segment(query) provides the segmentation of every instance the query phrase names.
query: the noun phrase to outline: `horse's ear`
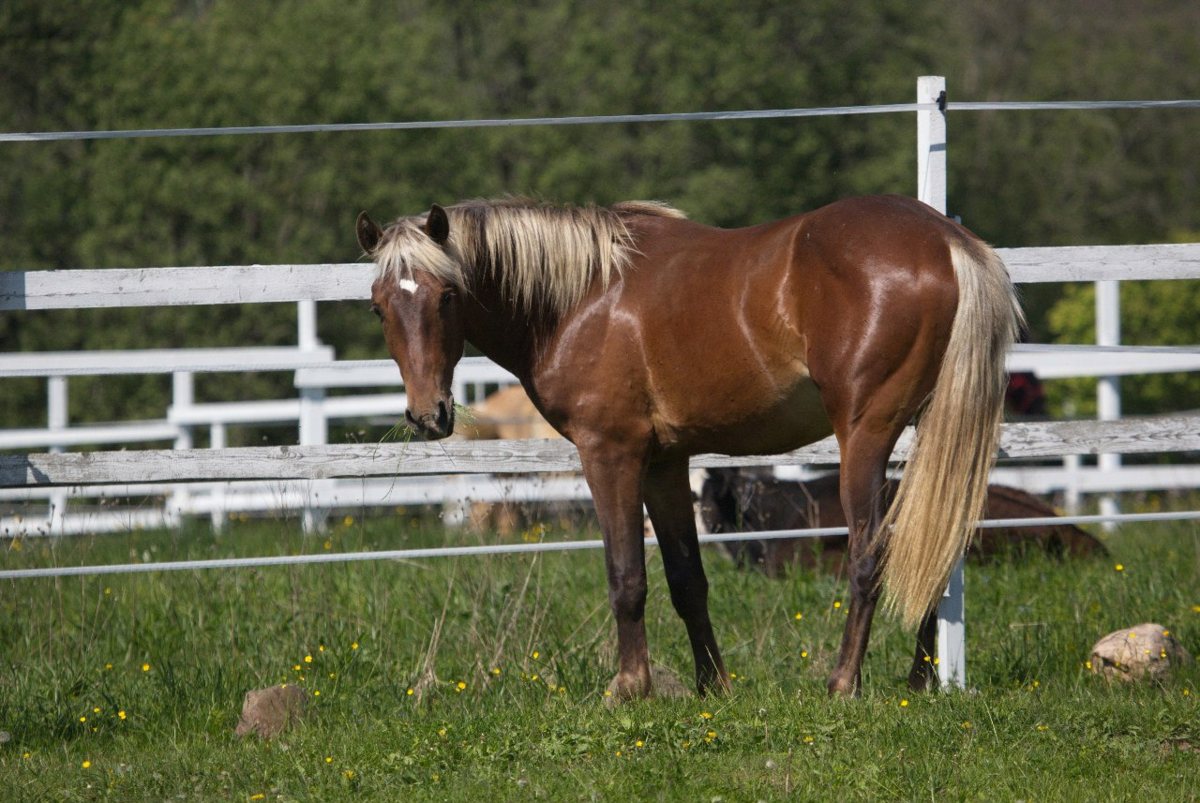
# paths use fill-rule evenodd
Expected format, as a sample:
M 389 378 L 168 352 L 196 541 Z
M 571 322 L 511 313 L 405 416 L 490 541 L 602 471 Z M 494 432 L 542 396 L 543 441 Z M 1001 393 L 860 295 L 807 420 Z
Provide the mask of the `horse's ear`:
M 446 210 L 437 204 L 433 204 L 428 215 L 425 225 L 425 230 L 429 237 L 441 246 L 449 240 L 450 226 Z
M 358 242 L 364 251 L 369 255 L 373 253 L 383 235 L 381 229 L 365 211 L 359 214 L 356 223 L 356 233 Z

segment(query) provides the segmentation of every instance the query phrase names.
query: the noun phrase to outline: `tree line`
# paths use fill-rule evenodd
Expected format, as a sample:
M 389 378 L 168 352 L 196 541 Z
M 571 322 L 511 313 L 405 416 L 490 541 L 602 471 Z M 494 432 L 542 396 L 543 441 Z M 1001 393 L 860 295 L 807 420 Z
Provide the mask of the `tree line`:
M 527 117 L 858 105 L 910 101 L 919 74 L 946 74 L 952 100 L 1171 99 L 1200 97 L 1200 6 L 1174 0 L 1142 3 L 1134 18 L 1115 0 L 1066 0 L 1062 3 L 889 0 L 868 4 L 715 0 L 589 4 L 563 0 L 457 3 L 440 0 L 294 0 L 266 5 L 219 0 L 11 0 L 0 7 L 0 117 L 8 131 L 90 130 Z M 0 144 L 0 270 L 352 261 L 359 257 L 350 227 L 361 208 L 383 219 L 466 198 L 514 194 L 601 205 L 629 198 L 663 199 L 712 225 L 737 226 L 793 214 L 851 194 L 915 191 L 915 125 L 910 114 L 805 119 Z M 949 210 L 986 239 L 1000 246 L 1186 241 L 1200 236 L 1200 166 L 1193 157 L 1200 112 L 1003 112 L 950 115 Z M 294 309 L 278 306 L 23 313 L 0 318 L 2 351 L 294 343 Z M 72 380 L 72 421 L 162 415 L 170 385 L 162 376 Z M 1026 294 L 1035 340 L 1082 339 L 1088 314 L 1086 291 L 1036 287 Z M 373 318 L 357 304 L 322 304 L 320 335 L 345 358 L 384 357 Z M 45 417 L 42 381 L 6 380 L 0 384 L 0 426 L 37 426 Z M 286 381 L 278 376 L 200 377 L 200 400 L 289 395 Z M 1181 320 L 1157 320 L 1144 337 L 1166 342 L 1200 342 L 1193 317 L 1197 288 L 1177 281 L 1164 293 L 1181 307 Z M 1126 392 L 1130 411 L 1184 403 L 1196 384 L 1184 376 Z M 1087 411 L 1086 388 L 1063 384 L 1052 397 Z M 1157 291 L 1130 287 L 1124 291 L 1133 309 Z

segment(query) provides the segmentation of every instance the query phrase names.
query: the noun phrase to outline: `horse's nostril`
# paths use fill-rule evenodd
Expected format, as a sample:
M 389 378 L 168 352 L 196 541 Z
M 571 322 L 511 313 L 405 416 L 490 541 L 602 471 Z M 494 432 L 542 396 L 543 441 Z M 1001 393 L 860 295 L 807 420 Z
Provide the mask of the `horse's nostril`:
M 417 422 L 411 411 L 411 410 L 406 409 L 405 414 L 405 418 L 407 422 L 411 427 L 416 428 Z
M 449 414 L 447 404 L 443 401 L 439 401 L 438 406 L 438 424 L 441 429 L 445 429 L 449 421 Z

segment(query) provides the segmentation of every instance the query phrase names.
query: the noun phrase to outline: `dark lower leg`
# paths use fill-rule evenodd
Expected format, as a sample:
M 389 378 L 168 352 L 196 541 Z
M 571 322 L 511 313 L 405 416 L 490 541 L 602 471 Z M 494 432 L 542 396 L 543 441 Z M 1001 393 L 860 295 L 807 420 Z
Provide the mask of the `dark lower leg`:
M 878 598 L 876 583 L 877 560 L 873 554 L 864 554 L 852 560 L 850 571 L 850 600 L 846 623 L 837 662 L 827 684 L 830 695 L 856 696 L 862 691 L 861 668 L 864 660 Z
M 931 691 L 938 687 L 938 678 L 935 664 L 937 629 L 938 620 L 936 609 L 924 617 L 918 630 L 916 650 L 908 679 L 908 686 L 915 691 Z
M 884 511 L 883 489 L 885 480 L 884 471 L 890 444 L 877 442 L 856 445 L 852 439 L 847 443 L 843 443 L 840 491 L 843 509 L 850 527 L 848 572 L 850 584 L 850 607 L 836 666 L 828 681 L 829 693 L 849 696 L 861 693 L 861 667 L 864 660 L 878 598 L 879 544 L 875 543 L 875 534 Z
M 695 661 L 697 690 L 702 695 L 710 691 L 726 691 L 730 684 L 713 631 L 708 608 L 708 585 L 702 564 L 691 501 L 686 463 L 666 467 L 655 467 L 648 474 L 645 485 L 645 499 L 659 542 L 673 605 L 686 626 Z

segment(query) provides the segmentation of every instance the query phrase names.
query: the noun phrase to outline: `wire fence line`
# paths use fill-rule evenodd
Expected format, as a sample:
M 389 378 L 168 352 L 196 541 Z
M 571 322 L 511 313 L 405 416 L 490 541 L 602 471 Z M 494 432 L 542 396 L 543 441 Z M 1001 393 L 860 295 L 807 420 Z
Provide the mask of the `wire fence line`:
M 217 559 L 130 564 L 51 567 L 0 571 L 0 580 L 200 570 L 274 566 L 343 563 L 386 560 L 405 561 L 435 558 L 504 555 L 603 549 L 603 540 L 590 540 L 427 548 Z M 982 520 L 977 525 L 981 528 L 1052 526 L 1059 524 L 1157 522 L 1200 519 L 1200 511 L 1172 512 Z M 848 527 L 779 530 L 748 533 L 728 533 L 699 535 L 699 542 L 705 544 L 847 535 Z M 647 538 L 646 545 L 659 546 L 656 538 Z
M 939 110 L 956 111 L 1200 109 L 1200 100 L 1127 100 L 1123 101 L 1006 101 L 1002 102 L 948 101 L 944 103 L 913 103 L 780 109 L 581 116 L 464 120 L 382 122 L 143 129 L 99 131 L 15 132 L 0 133 L 0 143 L 140 139 L 152 138 L 361 132 L 549 126 L 777 119 L 902 113 Z

